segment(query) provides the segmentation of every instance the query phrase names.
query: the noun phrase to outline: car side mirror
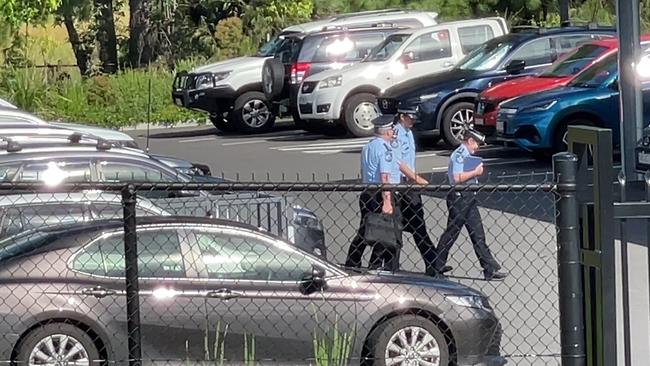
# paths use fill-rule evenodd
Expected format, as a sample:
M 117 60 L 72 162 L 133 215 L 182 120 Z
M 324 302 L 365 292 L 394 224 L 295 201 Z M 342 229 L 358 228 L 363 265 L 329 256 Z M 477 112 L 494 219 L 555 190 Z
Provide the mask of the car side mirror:
M 524 60 L 512 60 L 505 68 L 505 69 L 508 74 L 515 75 L 520 73 L 524 70 L 526 65 Z
M 316 292 L 323 290 L 327 288 L 327 284 L 325 278 L 325 270 L 321 268 L 314 266 L 312 270 L 311 274 L 308 274 L 301 279 L 299 287 L 300 291 L 303 295 L 309 295 Z

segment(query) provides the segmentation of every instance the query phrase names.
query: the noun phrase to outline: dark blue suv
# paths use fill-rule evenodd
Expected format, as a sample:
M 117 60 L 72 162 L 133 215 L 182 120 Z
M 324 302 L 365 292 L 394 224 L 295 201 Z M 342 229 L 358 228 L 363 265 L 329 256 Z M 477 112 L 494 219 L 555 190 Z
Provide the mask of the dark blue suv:
M 481 91 L 498 83 L 515 78 L 536 73 L 544 69 L 562 55 L 572 50 L 582 43 L 616 36 L 614 28 L 577 27 L 564 27 L 560 28 L 544 28 L 515 32 L 490 40 L 469 54 L 451 70 L 430 75 L 398 84 L 384 91 L 378 99 L 378 105 L 383 114 L 395 114 L 398 103 L 403 107 L 416 109 L 418 113 L 415 129 L 420 134 L 441 135 L 447 143 L 453 146 L 457 146 L 463 130 L 472 124 L 475 100 Z

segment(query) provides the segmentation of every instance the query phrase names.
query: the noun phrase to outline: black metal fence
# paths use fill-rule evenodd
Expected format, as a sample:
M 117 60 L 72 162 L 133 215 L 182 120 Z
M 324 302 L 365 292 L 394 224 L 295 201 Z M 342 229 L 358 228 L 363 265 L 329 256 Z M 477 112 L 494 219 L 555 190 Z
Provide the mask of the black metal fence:
M 456 189 L 443 185 L 389 187 L 405 220 L 408 202 L 420 196 L 426 232 L 434 245 L 418 244 L 411 233 L 404 232 L 397 273 L 387 266 L 393 252 L 387 245 L 370 245 L 363 254 L 362 268 L 344 267 L 350 246 L 360 225 L 359 195 L 376 191 L 379 187 L 341 183 L 251 183 L 213 184 L 77 184 L 52 188 L 30 185 L 0 185 L 0 362 L 17 362 L 21 364 L 237 364 L 332 365 L 363 364 L 386 365 L 500 365 L 504 359 L 515 365 L 560 365 L 560 337 L 555 209 L 558 196 L 555 184 L 480 185 Z M 472 239 L 481 240 L 476 227 L 463 227 L 445 264 L 453 267 L 444 278 L 427 273 L 424 258 L 438 246 L 457 195 L 478 207 L 488 248 L 507 276 L 503 281 L 486 280 L 478 259 L 486 260 L 485 253 L 473 249 Z M 378 256 L 373 269 L 366 268 L 373 253 Z M 452 221 L 449 226 L 464 224 Z

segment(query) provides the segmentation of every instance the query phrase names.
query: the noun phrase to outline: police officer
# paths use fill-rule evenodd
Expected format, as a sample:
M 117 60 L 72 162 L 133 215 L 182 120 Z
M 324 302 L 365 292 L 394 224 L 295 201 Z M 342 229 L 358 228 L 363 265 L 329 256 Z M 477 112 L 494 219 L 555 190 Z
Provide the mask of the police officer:
M 452 268 L 448 266 L 439 269 L 435 267 L 435 260 L 437 255 L 435 246 L 428 234 L 424 218 L 424 211 L 421 196 L 419 192 L 401 192 L 398 200 L 403 221 L 404 230 L 411 233 L 425 263 L 425 273 L 434 276 L 440 273 L 449 271 Z M 399 164 L 401 175 L 401 182 L 405 184 L 421 184 L 425 185 L 429 182 L 417 174 L 415 169 L 416 153 L 416 148 L 412 128 L 415 122 L 416 114 L 416 110 L 406 109 L 400 107 L 397 114 L 394 135 L 394 148 L 399 148 L 400 153 Z
M 373 120 L 375 135 L 362 149 L 361 158 L 361 170 L 363 183 L 370 184 L 397 184 L 401 181 L 397 153 L 391 145 L 393 138 L 393 116 L 387 115 L 382 115 Z M 388 190 L 366 190 L 360 194 L 359 203 L 361 215 L 360 227 L 349 249 L 345 265 L 349 267 L 360 267 L 363 254 L 367 245 L 373 245 L 373 250 L 370 262 L 370 268 L 377 268 L 382 266 L 390 270 L 398 270 L 397 254 L 394 249 L 386 248 L 376 243 L 369 243 L 364 239 L 365 227 L 365 216 L 369 213 L 377 213 L 396 214 L 399 208 L 396 204 L 394 195 Z M 400 247 L 402 243 L 397 243 Z
M 449 212 L 447 227 L 441 237 L 437 247 L 438 255 L 436 262 L 437 268 L 442 268 L 446 263 L 451 247 L 457 239 L 463 226 L 467 229 L 475 252 L 483 269 L 483 273 L 486 280 L 502 280 L 507 275 L 498 271 L 502 268 L 496 261 L 486 244 L 485 234 L 480 214 L 476 202 L 475 193 L 451 190 L 447 196 L 446 201 Z M 467 130 L 464 134 L 462 144 L 451 154 L 448 169 L 448 175 L 449 183 L 453 186 L 472 184 L 478 184 L 477 177 L 483 174 L 483 167 L 482 163 L 471 170 L 465 169 L 464 164 L 478 150 L 479 146 L 484 140 L 484 136 L 473 130 Z

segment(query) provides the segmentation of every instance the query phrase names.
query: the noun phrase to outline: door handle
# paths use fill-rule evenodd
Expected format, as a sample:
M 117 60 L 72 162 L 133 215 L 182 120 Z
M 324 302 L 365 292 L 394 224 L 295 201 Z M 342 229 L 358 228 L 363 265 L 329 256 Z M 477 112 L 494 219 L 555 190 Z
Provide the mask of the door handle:
M 91 288 L 86 288 L 81 290 L 81 294 L 85 296 L 93 296 L 96 298 L 103 298 L 109 296 L 115 295 L 116 291 L 109 289 L 104 288 L 100 286 L 95 287 Z
M 242 296 L 242 294 L 237 292 L 234 292 L 228 289 L 220 289 L 216 290 L 207 292 L 206 296 L 210 298 L 216 298 L 224 300 L 227 300 L 237 298 Z
M 451 67 L 455 64 L 451 63 L 453 62 L 447 61 L 443 63 L 443 67 Z

